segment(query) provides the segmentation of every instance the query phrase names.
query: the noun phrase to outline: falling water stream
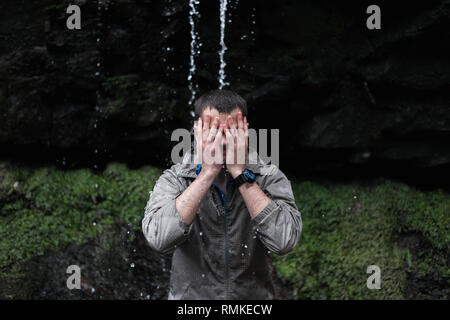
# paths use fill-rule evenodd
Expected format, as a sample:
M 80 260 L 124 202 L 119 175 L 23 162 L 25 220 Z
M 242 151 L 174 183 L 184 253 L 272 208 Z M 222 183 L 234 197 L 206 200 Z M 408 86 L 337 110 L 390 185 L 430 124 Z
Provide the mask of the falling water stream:
M 200 53 L 199 49 L 201 45 L 198 41 L 198 33 L 195 28 L 195 23 L 198 16 L 198 12 L 197 7 L 199 3 L 199 0 L 190 0 L 189 3 L 190 8 L 189 17 L 189 21 L 191 28 L 190 33 L 191 37 L 190 48 L 190 62 L 189 60 L 190 65 L 188 78 L 189 85 L 189 89 L 191 93 L 191 97 L 189 101 L 190 106 L 194 101 L 196 96 L 196 92 L 198 88 L 198 84 L 194 84 L 193 77 L 195 73 L 196 69 L 195 58 Z M 194 113 L 195 112 L 191 111 L 191 116 L 194 117 Z
M 225 81 L 226 76 L 225 71 L 226 63 L 224 57 L 225 53 L 227 49 L 225 42 L 225 34 L 226 18 L 227 4 L 227 0 L 220 0 L 220 42 L 221 50 L 219 51 L 220 65 L 218 81 L 219 81 L 219 89 L 221 89 L 225 86 L 230 84 Z
M 189 89 L 191 93 L 189 104 L 191 106 L 195 99 L 199 85 L 194 83 L 194 75 L 196 71 L 196 65 L 195 61 L 197 56 L 201 53 L 199 48 L 203 45 L 199 41 L 198 31 L 196 29 L 196 21 L 199 17 L 198 6 L 201 0 L 190 0 L 189 5 L 190 9 L 189 13 L 190 33 L 191 38 L 190 47 L 189 72 L 187 77 Z M 227 48 L 225 41 L 225 30 L 227 19 L 227 10 L 228 0 L 220 0 L 220 42 L 219 59 L 220 65 L 218 79 L 220 89 L 230 84 L 226 81 L 226 77 L 225 66 L 226 68 L 225 55 Z M 191 116 L 194 116 L 194 110 L 190 111 Z M 236 0 L 235 7 L 239 4 Z

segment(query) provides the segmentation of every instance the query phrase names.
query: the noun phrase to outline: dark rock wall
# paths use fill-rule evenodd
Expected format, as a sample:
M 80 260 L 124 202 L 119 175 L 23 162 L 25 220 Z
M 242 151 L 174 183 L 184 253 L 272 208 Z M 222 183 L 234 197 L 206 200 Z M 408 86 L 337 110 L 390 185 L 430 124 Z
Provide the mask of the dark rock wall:
M 297 175 L 339 173 L 345 176 L 369 173 L 408 177 L 414 180 L 439 178 L 441 171 L 450 166 L 450 22 L 450 1 L 377 1 L 382 13 L 382 30 L 370 31 L 365 27 L 367 1 L 297 1 L 279 0 L 249 1 L 230 1 L 226 31 L 226 74 L 231 88 L 244 96 L 249 104 L 251 126 L 258 128 L 281 128 L 281 156 L 280 167 Z M 28 159 L 44 159 L 66 165 L 101 164 L 110 159 L 124 159 L 135 164 L 150 163 L 167 166 L 170 153 L 170 134 L 174 128 L 191 126 L 188 83 L 190 29 L 188 21 L 189 1 L 138 1 L 126 0 L 104 1 L 99 10 L 97 1 L 72 1 L 82 8 L 82 31 L 69 31 L 66 27 L 66 8 L 71 1 L 18 1 L 3 0 L 0 5 L 0 140 L 2 156 L 13 155 Z M 194 80 L 201 92 L 218 87 L 219 51 L 219 1 L 201 1 L 198 27 L 201 44 Z

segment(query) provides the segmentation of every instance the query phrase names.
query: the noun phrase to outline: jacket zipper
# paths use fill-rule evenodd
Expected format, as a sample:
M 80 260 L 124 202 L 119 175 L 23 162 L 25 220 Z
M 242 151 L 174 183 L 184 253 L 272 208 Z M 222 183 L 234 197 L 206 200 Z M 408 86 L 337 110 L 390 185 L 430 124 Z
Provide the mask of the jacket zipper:
M 225 247 L 224 245 L 225 251 L 225 268 L 226 288 L 226 299 L 228 300 L 230 299 L 229 295 L 230 291 L 230 286 L 229 271 L 228 252 L 228 243 L 227 224 L 227 215 L 225 211 L 226 210 L 223 210 L 224 214 L 223 213 L 224 225 L 224 229 Z
M 225 242 L 224 248 L 225 270 L 226 293 L 226 299 L 229 300 L 230 298 L 230 288 L 229 269 L 228 248 L 228 241 L 227 218 L 227 214 L 225 208 L 225 197 L 223 193 L 218 186 L 214 184 L 220 196 L 221 204 L 220 210 L 223 217 L 224 242 Z
M 223 192 L 219 189 L 222 194 L 223 204 L 222 208 L 224 223 L 224 227 L 225 249 L 225 263 L 226 269 L 225 267 L 226 283 L 226 299 L 230 301 L 230 287 L 229 268 L 229 264 L 228 253 L 229 255 L 228 247 L 227 216 L 228 214 L 225 208 L 225 202 L 226 200 Z M 229 192 L 229 201 L 232 201 L 234 197 L 231 196 L 235 194 L 233 193 Z M 227 191 L 228 189 L 228 183 L 227 185 Z
M 220 210 L 223 216 L 224 228 L 224 236 L 225 244 L 224 248 L 225 252 L 224 258 L 225 256 L 225 271 L 226 291 L 226 299 L 229 300 L 230 292 L 229 270 L 228 253 L 228 245 L 227 222 L 227 216 L 225 208 L 225 200 L 226 202 L 225 196 L 221 189 L 213 182 L 214 187 L 215 186 L 219 193 L 221 202 L 222 205 Z M 202 167 L 199 163 L 195 171 L 196 175 L 198 175 Z M 227 184 L 227 189 L 228 187 L 228 182 Z

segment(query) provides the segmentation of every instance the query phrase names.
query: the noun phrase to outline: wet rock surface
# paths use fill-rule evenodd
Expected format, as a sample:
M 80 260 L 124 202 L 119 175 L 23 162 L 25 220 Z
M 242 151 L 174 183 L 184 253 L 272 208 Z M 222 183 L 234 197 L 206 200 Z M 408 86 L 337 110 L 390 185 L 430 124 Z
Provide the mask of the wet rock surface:
M 382 12 L 382 30 L 370 31 L 365 27 L 367 3 L 358 1 L 325 2 L 309 1 L 266 1 L 255 4 L 245 0 L 229 8 L 226 32 L 226 75 L 232 89 L 237 91 L 249 101 L 251 125 L 257 128 L 281 128 L 281 167 L 299 176 L 299 165 L 305 172 L 331 174 L 339 169 L 344 172 L 381 173 L 394 176 L 401 171 L 405 178 L 411 170 L 421 170 L 420 179 L 440 179 L 437 171 L 449 166 L 450 97 L 447 89 L 450 84 L 449 42 L 449 6 L 448 1 L 406 2 L 379 1 Z M 179 0 L 166 3 L 151 1 L 127 1 L 79 2 L 82 12 L 82 31 L 68 31 L 65 26 L 67 1 L 48 1 L 3 1 L 1 15 L 2 40 L 0 46 L 0 137 L 3 153 L 24 158 L 29 150 L 34 150 L 34 158 L 54 161 L 65 156 L 66 162 L 75 166 L 121 158 L 131 162 L 169 165 L 170 134 L 175 128 L 192 126 L 187 104 L 190 95 L 187 84 L 189 48 L 188 2 Z M 199 7 L 201 15 L 197 26 L 201 44 L 194 81 L 202 92 L 217 87 L 219 37 L 218 2 L 202 1 Z
M 116 225 L 114 230 L 109 230 L 98 237 L 81 245 L 70 244 L 55 251 L 48 251 L 27 261 L 19 274 L 26 275 L 20 277 L 16 283 L 10 284 L 10 288 L 3 288 L 1 296 L 7 298 L 12 296 L 16 299 L 104 299 L 153 300 L 167 298 L 170 273 L 170 256 L 159 254 L 149 248 L 140 232 L 133 233 L 125 227 Z M 66 281 L 73 273 L 65 273 L 70 265 L 78 265 L 81 270 L 81 289 L 68 289 Z M 129 242 L 130 235 L 136 238 Z
M 49 299 L 68 300 L 72 299 L 131 300 L 166 300 L 168 295 L 171 265 L 171 255 L 160 254 L 149 248 L 141 232 L 131 231 L 124 226 L 115 225 L 115 230 L 109 230 L 98 237 L 81 245 L 70 244 L 55 251 L 48 251 L 25 262 L 18 275 L 20 275 L 16 282 L 10 282 L 7 287 L 0 286 L 2 292 L 0 298 L 29 299 Z M 67 284 L 68 279 L 73 273 L 65 273 L 70 265 L 78 265 L 81 270 L 81 289 L 68 289 Z M 280 282 L 274 269 L 273 276 L 276 293 L 276 299 L 293 299 L 292 292 L 289 286 Z M 129 240 L 131 233 L 133 240 Z

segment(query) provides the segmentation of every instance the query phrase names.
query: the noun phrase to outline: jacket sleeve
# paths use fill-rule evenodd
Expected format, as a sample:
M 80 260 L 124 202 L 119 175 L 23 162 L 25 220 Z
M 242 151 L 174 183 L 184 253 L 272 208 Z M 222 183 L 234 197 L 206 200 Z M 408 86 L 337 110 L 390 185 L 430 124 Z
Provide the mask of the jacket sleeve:
M 145 210 L 145 215 L 142 221 L 142 227 L 143 233 L 150 247 L 159 252 L 164 253 L 169 253 L 173 251 L 175 247 L 185 241 L 188 237 L 193 224 L 185 224 L 175 206 L 175 200 L 184 190 L 176 175 L 171 169 L 166 169 L 156 182 L 153 190 L 150 194 Z
M 293 250 L 299 239 L 302 229 L 302 222 L 301 215 L 296 206 L 290 182 L 287 178 L 278 168 L 274 166 L 274 172 L 266 177 L 265 182 L 261 183 L 261 188 L 271 200 L 267 206 L 256 216 L 252 220 L 253 228 L 262 243 L 271 251 L 279 255 L 285 254 Z

